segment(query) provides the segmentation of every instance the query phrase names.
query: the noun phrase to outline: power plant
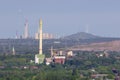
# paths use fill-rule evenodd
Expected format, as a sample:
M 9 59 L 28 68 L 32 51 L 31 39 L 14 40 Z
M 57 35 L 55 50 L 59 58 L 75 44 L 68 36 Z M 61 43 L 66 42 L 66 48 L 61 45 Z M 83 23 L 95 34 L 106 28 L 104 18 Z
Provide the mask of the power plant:
M 30 36 L 29 33 L 29 27 L 28 20 L 26 20 L 24 26 L 24 30 L 22 35 L 18 35 L 18 31 L 16 31 L 15 38 L 16 39 L 35 39 L 39 40 L 39 31 L 40 31 L 38 27 L 38 29 L 36 33 L 35 32 L 35 36 Z M 55 37 L 53 34 L 49 33 L 42 33 L 41 36 L 42 34 L 42 39 L 54 39 Z
M 54 39 L 55 38 L 53 34 L 47 33 L 43 33 L 42 36 L 43 39 Z M 35 34 L 35 39 L 39 39 L 39 33 L 37 31 Z

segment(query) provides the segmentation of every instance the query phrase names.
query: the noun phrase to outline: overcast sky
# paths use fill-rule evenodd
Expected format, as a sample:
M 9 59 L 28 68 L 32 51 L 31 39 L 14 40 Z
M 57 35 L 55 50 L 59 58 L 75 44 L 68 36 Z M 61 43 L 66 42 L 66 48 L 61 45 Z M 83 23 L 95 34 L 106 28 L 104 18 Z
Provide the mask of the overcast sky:
M 25 21 L 27 18 L 29 25 L 29 32 L 31 36 L 34 36 L 34 34 L 37 30 L 39 25 L 38 24 L 40 18 L 44 19 L 43 20 L 43 32 L 51 33 L 56 34 L 62 36 L 73 34 L 79 32 L 85 32 L 85 31 L 93 34 L 101 36 L 114 37 L 120 37 L 120 0 L 0 0 L 0 38 L 11 38 L 15 37 L 16 33 L 17 30 L 19 36 L 23 34 Z

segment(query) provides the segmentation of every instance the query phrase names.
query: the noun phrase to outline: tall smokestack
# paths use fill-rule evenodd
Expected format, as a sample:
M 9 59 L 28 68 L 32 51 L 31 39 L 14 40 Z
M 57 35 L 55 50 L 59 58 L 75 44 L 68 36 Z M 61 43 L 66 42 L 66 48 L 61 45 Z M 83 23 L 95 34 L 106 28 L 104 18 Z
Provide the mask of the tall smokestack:
M 42 64 L 44 62 L 45 56 L 42 51 L 42 19 L 40 19 L 39 24 L 39 39 L 38 37 L 39 41 L 39 54 L 36 54 L 35 57 L 35 63 L 40 64 Z
M 85 32 L 88 33 L 89 33 L 89 25 L 86 25 L 86 29 Z
M 25 25 L 24 37 L 26 39 L 29 37 L 28 32 L 28 20 L 26 20 Z
M 16 31 L 16 35 L 15 38 L 18 39 L 18 31 Z
M 15 55 L 15 49 L 13 45 L 12 51 L 12 55 Z
M 42 54 L 42 19 L 40 19 L 39 26 L 39 54 Z

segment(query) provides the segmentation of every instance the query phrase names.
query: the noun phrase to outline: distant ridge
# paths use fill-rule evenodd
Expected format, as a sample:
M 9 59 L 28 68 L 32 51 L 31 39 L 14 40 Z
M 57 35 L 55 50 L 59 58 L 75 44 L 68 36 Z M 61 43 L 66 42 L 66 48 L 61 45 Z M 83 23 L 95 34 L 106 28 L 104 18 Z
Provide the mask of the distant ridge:
M 102 37 L 98 36 L 88 33 L 83 32 L 79 32 L 68 36 L 66 36 L 60 39 L 65 39 L 69 40 L 70 39 L 74 40 L 83 39 L 93 39 L 100 38 Z

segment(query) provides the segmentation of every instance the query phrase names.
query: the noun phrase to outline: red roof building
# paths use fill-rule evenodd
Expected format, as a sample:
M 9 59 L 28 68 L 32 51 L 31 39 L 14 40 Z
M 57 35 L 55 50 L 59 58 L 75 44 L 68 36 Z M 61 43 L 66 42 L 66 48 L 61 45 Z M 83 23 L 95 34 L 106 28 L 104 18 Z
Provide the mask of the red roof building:
M 54 56 L 54 63 L 64 64 L 65 62 L 65 56 Z

